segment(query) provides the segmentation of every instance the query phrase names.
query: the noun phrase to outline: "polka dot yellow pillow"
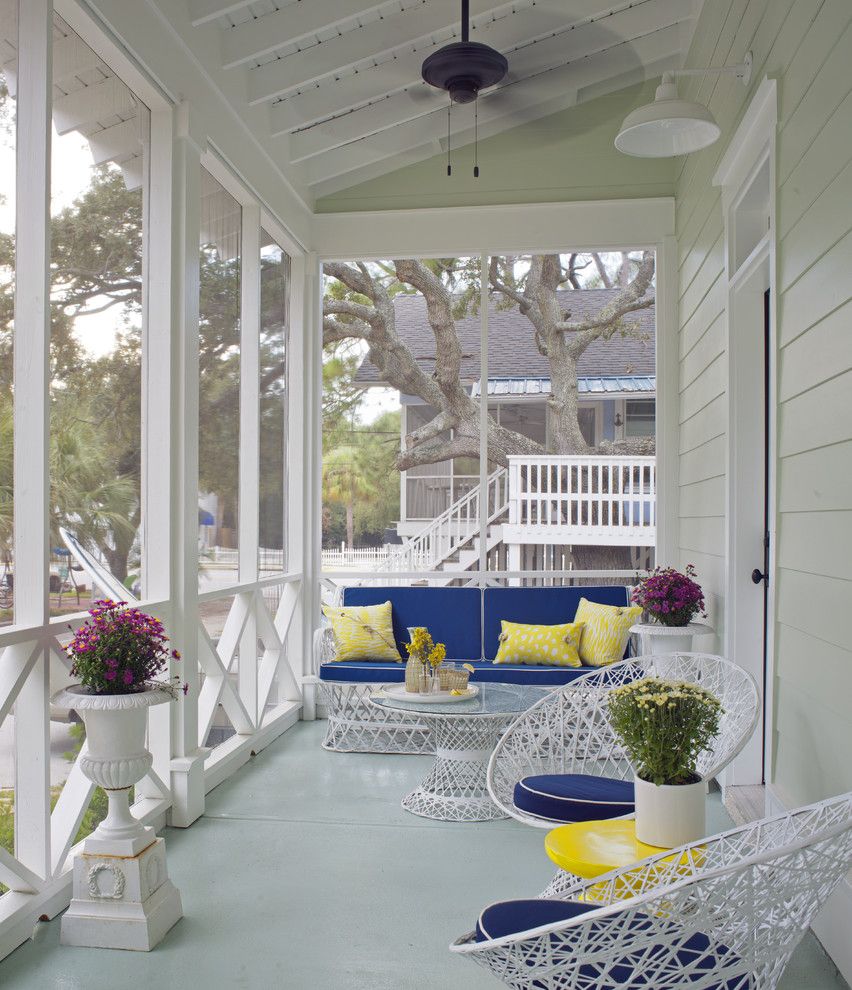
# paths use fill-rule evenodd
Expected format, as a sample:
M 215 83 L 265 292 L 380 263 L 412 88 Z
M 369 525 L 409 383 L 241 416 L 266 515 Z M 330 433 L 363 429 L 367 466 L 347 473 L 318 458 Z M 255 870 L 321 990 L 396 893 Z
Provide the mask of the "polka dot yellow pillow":
M 494 660 L 494 664 L 517 664 L 580 667 L 581 663 L 578 650 L 580 642 L 582 624 L 577 622 L 555 625 L 528 625 L 501 620 L 500 645 Z
M 359 660 L 370 661 L 389 661 L 402 662 L 394 637 L 392 622 L 392 603 L 388 601 L 382 604 L 367 606 L 323 607 L 323 612 L 332 627 L 336 649 L 335 661 Z
M 574 621 L 583 625 L 579 654 L 583 665 L 601 667 L 623 659 L 629 636 L 629 628 L 639 620 L 643 609 L 639 606 L 624 607 L 598 604 L 581 597 Z

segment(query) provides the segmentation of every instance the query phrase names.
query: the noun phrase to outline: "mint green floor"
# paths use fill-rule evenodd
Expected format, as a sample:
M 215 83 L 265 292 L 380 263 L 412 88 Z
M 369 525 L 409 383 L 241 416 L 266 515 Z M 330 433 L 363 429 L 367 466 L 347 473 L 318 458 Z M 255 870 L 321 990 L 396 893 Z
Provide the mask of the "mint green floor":
M 15 990 L 172 990 L 262 990 L 489 990 L 501 985 L 481 969 L 448 953 L 449 940 L 471 928 L 480 908 L 491 900 L 538 894 L 553 872 L 542 850 L 543 832 L 508 822 L 456 826 L 417 818 L 402 811 L 398 801 L 428 767 L 428 758 L 332 754 L 320 749 L 324 722 L 298 724 L 208 797 L 207 816 L 188 830 L 166 830 L 171 876 L 182 892 L 185 916 L 157 949 L 149 954 L 59 947 L 59 919 L 40 926 L 35 938 L 0 963 L 0 987 Z M 812 936 L 808 936 L 784 977 L 783 990 L 848 990 Z M 716 830 L 730 824 L 716 796 L 711 799 L 710 826 Z

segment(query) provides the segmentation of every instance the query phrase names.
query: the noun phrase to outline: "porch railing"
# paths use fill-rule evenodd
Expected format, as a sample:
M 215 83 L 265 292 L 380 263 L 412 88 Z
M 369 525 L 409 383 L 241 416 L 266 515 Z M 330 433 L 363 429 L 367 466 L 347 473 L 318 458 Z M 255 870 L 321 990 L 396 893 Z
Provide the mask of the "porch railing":
M 593 545 L 654 545 L 656 530 L 656 466 L 654 457 L 605 457 L 599 456 L 550 455 L 539 457 L 509 457 L 509 515 L 503 538 L 510 542 L 526 543 L 557 540 L 564 543 Z

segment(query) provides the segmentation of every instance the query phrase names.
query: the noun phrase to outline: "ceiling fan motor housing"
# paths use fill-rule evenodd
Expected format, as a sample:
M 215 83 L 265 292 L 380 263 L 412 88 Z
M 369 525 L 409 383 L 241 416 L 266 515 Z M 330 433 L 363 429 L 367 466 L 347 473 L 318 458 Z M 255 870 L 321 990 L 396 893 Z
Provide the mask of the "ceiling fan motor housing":
M 508 72 L 508 62 L 502 54 L 489 46 L 477 42 L 462 41 L 445 46 L 428 57 L 422 65 L 422 77 L 428 84 L 448 92 L 453 102 L 463 104 L 474 101 L 480 91 L 499 82 Z

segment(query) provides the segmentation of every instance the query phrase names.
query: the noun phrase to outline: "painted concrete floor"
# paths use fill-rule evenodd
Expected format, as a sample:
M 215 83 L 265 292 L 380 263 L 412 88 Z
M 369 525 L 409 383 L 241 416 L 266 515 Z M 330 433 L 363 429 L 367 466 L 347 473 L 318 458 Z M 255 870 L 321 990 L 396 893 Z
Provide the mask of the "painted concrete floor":
M 471 928 L 481 907 L 492 900 L 538 894 L 554 872 L 542 849 L 543 832 L 510 822 L 455 826 L 417 818 L 402 811 L 398 801 L 426 770 L 429 758 L 332 754 L 319 748 L 325 723 L 300 723 L 208 796 L 207 815 L 189 830 L 166 830 L 171 877 L 181 890 L 186 915 L 157 949 L 148 954 L 60 947 L 58 919 L 39 926 L 35 938 L 0 963 L 0 986 L 12 990 L 170 990 L 259 990 L 269 988 L 292 990 L 493 990 L 501 985 L 482 969 L 447 952 L 448 942 Z M 810 934 L 797 952 L 780 986 L 785 990 L 849 990 Z M 716 794 L 707 823 L 714 830 L 730 826 Z

